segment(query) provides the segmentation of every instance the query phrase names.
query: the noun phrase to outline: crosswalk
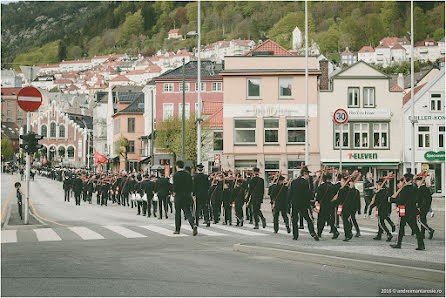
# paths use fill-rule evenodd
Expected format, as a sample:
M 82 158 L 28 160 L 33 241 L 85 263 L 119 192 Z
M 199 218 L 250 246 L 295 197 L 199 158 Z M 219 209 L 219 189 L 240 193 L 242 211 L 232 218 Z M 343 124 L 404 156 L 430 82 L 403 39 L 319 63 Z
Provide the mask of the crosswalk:
M 160 225 L 120 226 L 116 225 L 94 226 L 77 226 L 50 228 L 39 228 L 31 229 L 32 233 L 27 230 L 1 230 L 1 243 L 5 244 L 23 242 L 51 242 L 73 240 L 83 240 L 87 241 L 94 240 L 119 239 L 149 238 L 155 234 L 167 237 L 187 237 L 192 236 L 192 229 L 187 223 L 182 225 L 180 234 L 173 234 L 175 224 L 171 223 L 170 224 Z M 265 229 L 253 230 L 251 225 L 247 225 L 240 227 L 219 224 L 208 227 L 200 226 L 198 230 L 198 237 L 260 237 L 275 234 L 272 225 L 268 225 Z M 376 234 L 376 230 L 369 228 L 361 228 L 361 235 L 367 236 Z M 290 236 L 282 224 L 277 234 L 282 235 Z M 299 234 L 309 234 L 308 228 L 299 230 Z M 325 227 L 323 235 L 328 236 L 329 228 Z M 343 232 L 342 227 L 338 231 Z

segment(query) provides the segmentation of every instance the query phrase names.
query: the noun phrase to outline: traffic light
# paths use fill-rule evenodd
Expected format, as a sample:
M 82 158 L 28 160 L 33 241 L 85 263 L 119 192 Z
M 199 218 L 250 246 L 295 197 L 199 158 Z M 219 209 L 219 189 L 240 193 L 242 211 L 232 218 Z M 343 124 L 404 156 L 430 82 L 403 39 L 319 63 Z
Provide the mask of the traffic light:
M 23 141 L 21 145 L 20 143 L 20 148 L 21 148 L 26 152 L 30 152 L 31 136 L 30 134 L 23 134 L 25 135 L 20 135 L 20 139 L 24 140 Z
M 31 132 L 24 135 L 20 135 L 20 137 L 23 141 L 23 142 L 20 146 L 25 152 L 30 153 L 34 153 L 43 148 L 43 145 L 38 144 L 38 141 L 42 139 L 43 137 L 33 132 Z

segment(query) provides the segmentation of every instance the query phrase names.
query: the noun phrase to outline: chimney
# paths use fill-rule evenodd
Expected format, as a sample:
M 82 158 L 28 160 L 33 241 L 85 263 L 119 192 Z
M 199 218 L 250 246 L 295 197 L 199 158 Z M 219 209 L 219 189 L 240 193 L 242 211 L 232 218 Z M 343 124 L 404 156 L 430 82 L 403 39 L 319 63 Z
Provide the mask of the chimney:
M 319 61 L 321 73 L 320 78 L 320 90 L 328 90 L 329 88 L 328 66 L 328 60 L 324 60 L 326 59 Z
M 398 76 L 397 81 L 397 85 L 403 89 L 405 89 L 404 84 L 404 77 L 402 73 L 399 73 Z

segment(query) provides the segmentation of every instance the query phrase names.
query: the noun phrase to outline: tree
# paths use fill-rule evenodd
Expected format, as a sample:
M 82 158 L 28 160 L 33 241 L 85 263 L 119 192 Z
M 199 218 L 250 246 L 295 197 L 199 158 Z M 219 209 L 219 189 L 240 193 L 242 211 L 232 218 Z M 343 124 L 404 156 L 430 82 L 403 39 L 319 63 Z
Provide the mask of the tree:
M 14 154 L 14 150 L 12 145 L 12 141 L 8 138 L 2 138 L 1 141 L 1 153 L 4 159 L 6 160 L 10 160 L 12 159 Z
M 291 12 L 287 14 L 281 19 L 277 22 L 269 32 L 269 38 L 275 41 L 287 49 L 291 49 L 292 45 L 292 33 L 295 27 L 298 26 L 303 33 L 305 29 L 305 15 L 303 11 L 298 12 Z M 310 13 L 308 19 L 309 28 L 308 29 L 309 35 L 315 31 L 312 18 Z M 311 39 L 310 35 L 309 40 Z M 303 40 L 304 42 L 304 35 Z
M 141 10 L 138 10 L 135 14 L 127 13 L 126 18 L 124 23 L 120 26 L 119 31 L 117 38 L 118 43 L 122 44 L 126 44 L 129 39 L 133 36 L 137 36 L 143 33 L 144 27 L 143 29 L 144 21 L 141 12 Z
M 434 40 L 439 41 L 443 38 L 445 37 L 445 32 L 444 28 L 438 28 L 434 33 L 433 38 Z
M 125 170 L 128 171 L 128 152 L 129 140 L 123 136 L 121 135 L 119 139 L 115 142 L 115 153 L 121 156 L 125 159 Z

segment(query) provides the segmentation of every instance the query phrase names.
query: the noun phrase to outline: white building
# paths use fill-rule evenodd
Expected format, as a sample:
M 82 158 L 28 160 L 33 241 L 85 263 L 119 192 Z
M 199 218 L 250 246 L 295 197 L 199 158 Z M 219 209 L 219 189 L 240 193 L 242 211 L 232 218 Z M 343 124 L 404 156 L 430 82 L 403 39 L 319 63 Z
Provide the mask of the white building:
M 427 38 L 424 40 L 416 43 L 414 51 L 415 59 L 427 62 L 428 61 L 434 62 L 442 57 L 440 53 L 440 48 L 437 42 L 431 38 Z
M 201 51 L 201 57 L 204 59 L 208 59 L 215 62 L 220 63 L 223 61 L 225 56 L 241 56 L 250 51 L 255 46 L 255 42 L 251 40 L 244 40 L 236 39 L 238 40 L 224 41 L 218 41 L 204 47 Z
M 90 59 L 86 60 L 78 60 L 62 61 L 60 64 L 60 69 L 58 69 L 62 72 L 79 71 L 87 70 L 93 67 L 93 65 Z
M 383 43 L 376 47 L 375 50 L 376 63 L 379 64 L 380 64 L 384 67 L 386 67 L 390 65 L 391 63 L 391 49 L 389 45 L 385 43 Z
M 345 51 L 341 53 L 340 57 L 341 61 L 341 65 L 343 65 L 345 64 L 350 66 L 351 65 L 355 63 L 356 63 L 357 59 L 355 55 L 351 52 L 350 53 L 348 46 Z
M 406 49 L 401 45 L 397 43 L 391 49 L 391 64 L 401 64 L 402 62 L 406 61 Z
M 318 118 L 320 130 L 320 146 L 321 166 L 325 165 L 338 167 L 340 162 L 340 155 L 339 151 L 341 130 L 340 126 L 334 123 L 333 116 L 335 110 L 341 108 L 348 112 L 348 123 L 344 124 L 342 130 L 342 163 L 343 169 L 358 170 L 364 174 L 370 171 L 376 176 L 382 177 L 390 172 L 400 175 L 404 173 L 398 170 L 402 159 L 402 115 L 401 102 L 403 94 L 402 89 L 398 91 L 391 91 L 390 77 L 362 61 L 360 61 L 330 78 L 331 82 L 329 90 L 320 90 Z
M 410 92 L 404 96 L 403 104 L 404 146 L 403 157 L 405 170 L 411 169 L 412 153 L 412 105 L 414 102 L 415 116 L 415 164 L 417 173 L 423 170 L 429 170 L 429 177 L 433 191 L 445 196 L 445 147 L 444 143 L 445 133 L 445 71 L 443 68 L 435 77 L 428 82 L 415 88 L 415 100 L 412 102 Z
M 363 46 L 358 52 L 358 61 L 363 61 L 367 63 L 376 63 L 375 51 L 373 47 L 369 46 Z
M 6 88 L 15 88 L 22 87 L 22 78 L 17 74 L 15 70 L 11 69 L 2 69 L 1 72 L 1 87 Z

